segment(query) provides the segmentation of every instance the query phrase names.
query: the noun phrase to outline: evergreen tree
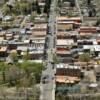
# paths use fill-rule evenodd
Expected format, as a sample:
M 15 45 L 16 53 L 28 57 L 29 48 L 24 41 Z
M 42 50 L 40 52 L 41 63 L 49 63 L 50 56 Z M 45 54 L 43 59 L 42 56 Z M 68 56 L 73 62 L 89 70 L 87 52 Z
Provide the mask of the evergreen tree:
M 38 14 L 41 14 L 41 10 L 39 5 L 38 0 L 36 0 L 36 9 Z
M 58 0 L 58 6 L 61 7 L 62 1 L 60 0 Z
M 45 0 L 44 13 L 49 13 L 50 10 L 51 0 Z
M 35 2 L 32 2 L 32 10 L 35 11 L 36 11 L 36 6 Z
M 13 7 L 12 5 L 6 5 L 9 7 L 10 11 L 12 11 Z
M 70 0 L 70 5 L 71 7 L 75 7 L 75 0 Z
M 91 4 L 91 0 L 87 0 L 87 4 L 90 5 Z

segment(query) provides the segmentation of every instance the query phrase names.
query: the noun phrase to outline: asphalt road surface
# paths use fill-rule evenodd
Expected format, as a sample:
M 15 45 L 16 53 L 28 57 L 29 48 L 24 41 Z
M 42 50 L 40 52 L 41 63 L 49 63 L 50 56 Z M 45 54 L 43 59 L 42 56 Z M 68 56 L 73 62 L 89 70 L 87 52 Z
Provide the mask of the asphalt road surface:
M 54 51 L 55 47 L 55 42 L 54 44 L 56 37 L 55 39 L 56 28 L 55 30 L 56 26 L 56 13 L 55 9 L 56 5 L 56 0 L 52 0 L 51 4 L 49 17 L 48 21 L 48 25 L 47 29 L 48 31 L 46 32 L 48 32 L 46 37 L 48 38 L 46 42 L 47 44 L 46 52 L 47 56 L 47 59 L 45 60 L 46 64 L 45 68 L 46 66 L 46 68 L 42 73 L 40 87 L 41 92 L 40 99 L 41 100 L 55 100 L 55 75 L 54 77 L 55 73 L 55 70 L 53 68 L 54 64 L 52 63 L 53 61 L 53 56 L 55 53 L 55 49 Z M 44 77 L 47 76 L 44 80 L 43 77 Z M 42 82 L 45 81 L 45 83 Z

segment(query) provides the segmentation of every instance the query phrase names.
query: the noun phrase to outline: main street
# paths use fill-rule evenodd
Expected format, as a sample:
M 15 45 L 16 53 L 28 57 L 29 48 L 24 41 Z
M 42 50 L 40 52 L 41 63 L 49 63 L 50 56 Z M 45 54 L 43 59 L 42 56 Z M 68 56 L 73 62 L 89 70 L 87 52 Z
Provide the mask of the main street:
M 40 86 L 41 93 L 40 100 L 55 100 L 55 78 L 54 74 L 55 76 L 55 71 L 53 67 L 54 67 L 53 58 L 54 53 L 55 55 L 55 49 L 54 51 L 55 47 L 55 42 L 54 44 L 56 31 L 55 29 L 56 27 L 56 13 L 55 9 L 56 5 L 56 0 L 52 0 L 51 3 L 49 16 L 48 20 L 47 31 L 47 37 L 46 35 L 47 41 L 45 41 L 47 45 L 46 51 L 46 55 L 47 55 L 45 60 L 46 66 L 45 66 L 46 68 L 42 73 L 41 81 Z M 45 81 L 45 83 L 42 82 Z M 43 78 L 46 77 L 45 79 Z

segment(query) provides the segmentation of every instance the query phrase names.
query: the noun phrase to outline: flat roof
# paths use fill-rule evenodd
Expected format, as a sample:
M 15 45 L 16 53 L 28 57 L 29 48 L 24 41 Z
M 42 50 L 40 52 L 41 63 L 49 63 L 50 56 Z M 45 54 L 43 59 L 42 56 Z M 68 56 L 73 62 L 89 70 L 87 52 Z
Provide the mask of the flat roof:
M 81 20 L 81 18 L 79 17 L 63 17 L 65 16 L 61 17 L 62 16 L 58 17 L 57 16 L 57 20 Z
M 61 64 L 56 64 L 56 68 L 65 68 L 76 69 L 80 69 L 80 66 L 70 65 L 63 63 L 59 63 Z
M 100 45 L 85 45 L 84 44 L 83 49 L 90 49 L 92 51 L 100 51 Z
M 26 51 L 27 51 L 28 47 L 26 46 L 19 46 L 18 45 L 17 50 Z
M 31 35 L 37 36 L 41 36 L 46 35 L 46 31 L 35 31 L 31 33 L 33 34 Z
M 29 54 L 43 54 L 44 52 L 44 50 L 37 50 L 29 52 Z
M 70 54 L 70 50 L 57 50 L 56 53 L 59 54 Z
M 59 21 L 56 23 L 61 24 L 74 24 L 74 21 Z
M 57 39 L 57 45 L 70 45 L 74 43 L 74 40 L 72 39 Z
M 58 74 L 55 78 L 56 82 L 63 83 L 74 83 L 75 81 L 79 81 L 81 80 L 77 77 L 65 76 L 58 76 Z

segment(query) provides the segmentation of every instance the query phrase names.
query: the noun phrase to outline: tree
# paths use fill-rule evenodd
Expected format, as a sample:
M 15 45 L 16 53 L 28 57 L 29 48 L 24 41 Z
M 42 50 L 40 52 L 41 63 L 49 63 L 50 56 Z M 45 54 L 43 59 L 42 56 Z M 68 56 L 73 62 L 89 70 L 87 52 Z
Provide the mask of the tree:
M 34 87 L 33 90 L 33 95 L 34 99 L 32 97 L 32 100 L 38 100 L 39 100 L 40 94 L 40 89 L 36 87 Z M 34 93 L 34 91 L 35 91 L 35 92 Z
M 45 0 L 44 13 L 47 13 L 48 14 L 50 10 L 50 8 L 51 0 Z
M 32 10 L 32 3 L 25 1 L 20 1 L 19 3 L 18 1 L 19 7 L 19 11 L 20 9 L 21 14 L 26 15 L 26 14 L 30 14 Z
M 31 13 L 30 19 L 33 23 L 35 18 L 35 13 Z
M 84 53 L 79 56 L 79 60 L 83 62 L 89 62 L 90 60 L 90 54 L 88 53 Z
M 28 78 L 24 76 L 20 81 L 19 84 L 20 87 L 29 87 L 30 86 L 29 83 L 29 79 Z
M 23 60 L 29 60 L 30 59 L 29 50 L 25 51 L 27 52 L 24 52 L 23 56 Z
M 25 72 L 27 78 L 32 77 L 34 76 L 36 80 L 36 83 L 39 83 L 40 82 L 41 72 L 42 74 L 43 64 L 42 63 L 38 63 L 26 61 L 25 60 L 22 64 L 21 62 L 20 68 L 21 66 L 21 70 L 22 68 Z
M 59 63 L 59 61 L 56 55 L 54 55 L 53 58 L 54 63 L 57 64 Z
M 10 8 L 6 5 L 8 4 L 5 4 L 2 9 L 3 9 L 5 15 L 12 13 L 10 11 Z
M 83 62 L 87 62 L 87 66 L 88 66 L 88 62 L 92 59 L 91 58 L 89 53 L 84 53 L 79 56 L 79 60 Z
M 23 64 L 22 62 L 20 67 L 22 67 L 20 68 L 24 70 L 27 78 L 29 78 L 32 70 L 32 66 L 31 65 L 28 61 L 24 61 Z
M 90 5 L 91 4 L 91 0 L 87 0 L 87 5 Z
M 18 3 L 17 1 L 12 9 L 12 13 L 15 13 L 13 14 L 17 15 L 21 14 L 20 5 L 19 1 Z
M 58 6 L 61 7 L 62 1 L 60 0 L 58 0 Z
M 42 12 L 47 13 L 48 9 L 47 10 L 47 5 L 45 3 L 44 10 L 44 11 Z
M 17 66 L 11 66 L 8 71 L 9 84 L 12 86 L 15 86 L 20 78 L 21 75 L 20 70 Z
M 13 6 L 8 4 L 7 5 L 9 8 L 11 13 Z
M 8 0 L 4 0 L 5 3 L 9 1 Z
M 18 57 L 17 50 L 16 52 L 15 50 L 11 52 L 10 55 L 11 58 L 13 62 L 17 62 L 18 61 Z
M 100 25 L 100 17 L 97 21 L 95 26 L 96 26 Z
M 64 96 L 60 91 L 56 96 L 56 100 L 65 100 L 64 97 Z
M 75 7 L 75 0 L 70 0 L 70 5 L 71 7 Z
M 2 74 L 3 83 L 7 82 L 6 81 L 6 71 L 8 67 L 8 65 L 4 62 L 0 62 L 0 70 Z
M 41 14 L 41 10 L 39 5 L 38 0 L 36 0 L 36 9 L 38 14 Z
M 32 11 L 36 11 L 36 1 L 34 2 L 33 0 L 32 5 Z

